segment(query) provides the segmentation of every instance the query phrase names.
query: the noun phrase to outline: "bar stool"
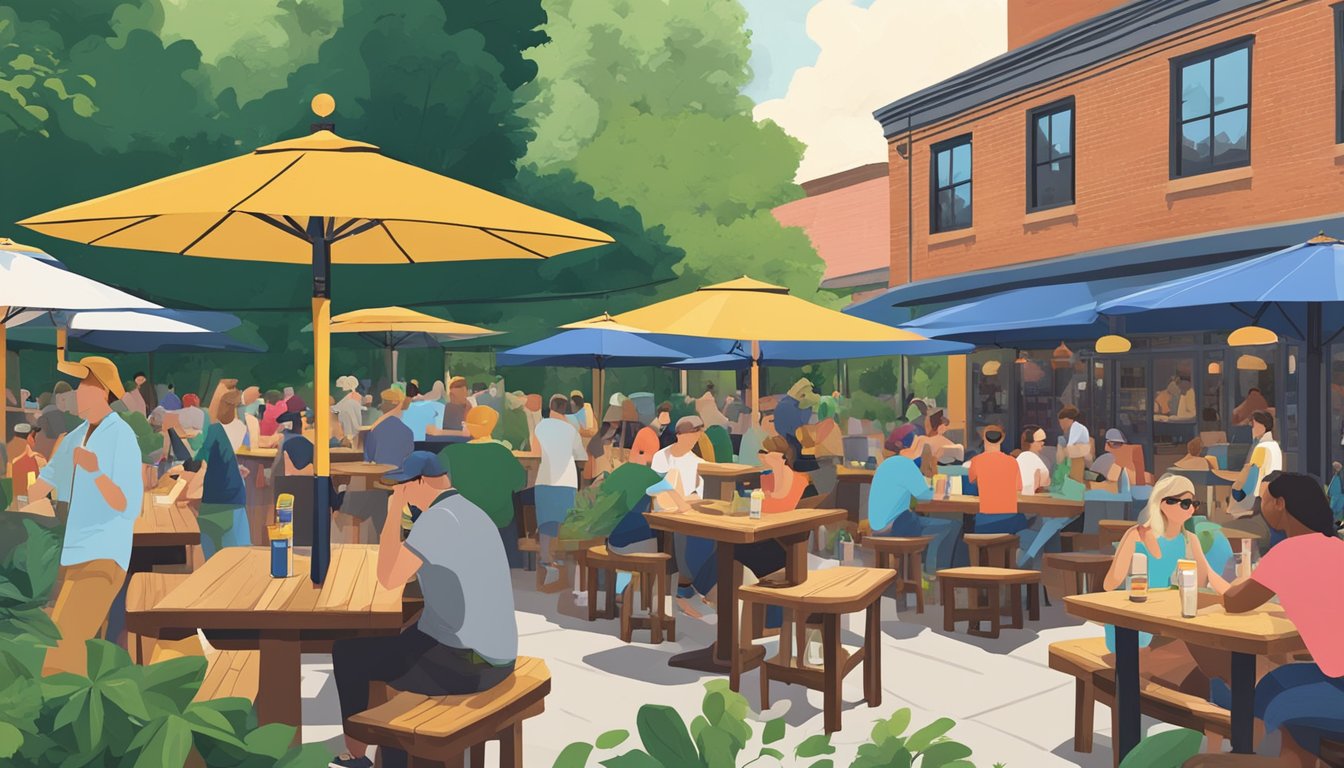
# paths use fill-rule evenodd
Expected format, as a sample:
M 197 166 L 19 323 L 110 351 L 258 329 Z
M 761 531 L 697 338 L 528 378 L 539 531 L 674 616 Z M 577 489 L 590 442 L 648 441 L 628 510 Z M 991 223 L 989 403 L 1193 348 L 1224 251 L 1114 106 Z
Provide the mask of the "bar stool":
M 880 568 L 892 568 L 896 573 L 895 588 L 898 600 L 903 608 L 906 603 L 905 596 L 914 595 L 917 614 L 924 613 L 925 599 L 923 585 L 922 557 L 933 537 L 929 536 L 901 537 L 880 537 L 868 536 L 862 545 L 876 554 L 876 565 Z

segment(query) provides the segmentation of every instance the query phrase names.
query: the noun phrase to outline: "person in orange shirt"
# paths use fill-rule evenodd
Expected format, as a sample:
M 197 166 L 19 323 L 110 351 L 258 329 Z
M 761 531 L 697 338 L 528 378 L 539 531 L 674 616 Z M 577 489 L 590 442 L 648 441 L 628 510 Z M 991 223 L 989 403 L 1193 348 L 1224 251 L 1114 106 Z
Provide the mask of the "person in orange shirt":
M 666 432 L 666 428 L 670 423 L 671 403 L 665 401 L 659 405 L 654 421 L 638 431 L 631 446 L 628 461 L 645 466 L 649 465 L 654 454 L 658 452 L 664 445 L 661 435 Z
M 758 453 L 762 466 L 769 472 L 761 475 L 761 487 L 765 494 L 762 504 L 762 514 L 768 514 L 787 512 L 796 510 L 809 481 L 808 474 L 793 471 L 791 467 L 793 456 L 791 447 L 783 437 L 777 435 L 766 439 Z
M 1018 510 L 1018 497 L 1022 490 L 1021 474 L 1016 460 L 1002 451 L 1004 432 L 1000 426 L 988 426 L 983 433 L 985 451 L 971 459 L 968 470 L 968 479 L 977 485 L 979 492 L 979 512 L 975 520 L 975 533 L 1004 533 L 1015 534 L 1028 527 L 1028 521 Z

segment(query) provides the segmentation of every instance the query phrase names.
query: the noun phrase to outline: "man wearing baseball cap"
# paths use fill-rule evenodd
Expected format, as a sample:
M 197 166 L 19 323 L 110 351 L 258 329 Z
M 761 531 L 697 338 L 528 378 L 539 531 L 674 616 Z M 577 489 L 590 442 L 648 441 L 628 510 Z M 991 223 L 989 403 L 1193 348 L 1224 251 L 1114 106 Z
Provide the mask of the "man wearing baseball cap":
M 370 681 L 385 681 L 398 690 L 430 696 L 467 694 L 487 690 L 508 679 L 514 668 L 518 641 L 510 574 L 505 554 L 496 526 L 486 513 L 455 490 L 442 461 L 430 452 L 416 451 L 384 479 L 395 483 L 379 540 L 377 579 L 387 589 L 397 588 L 417 576 L 425 604 L 416 625 L 393 637 L 363 637 L 337 641 L 333 649 L 333 666 L 342 715 L 345 720 L 368 708 Z M 370 766 L 366 744 L 346 735 L 346 752 L 330 764 L 350 768 Z M 404 543 L 400 534 L 403 507 L 422 509 Z M 382 750 L 384 764 L 405 765 L 405 755 Z
M 140 450 L 133 430 L 110 406 L 125 394 L 116 366 L 104 357 L 85 357 L 78 361 L 60 361 L 58 371 L 81 380 L 76 390 L 77 413 L 85 421 L 67 434 L 28 492 L 32 501 L 52 494 L 69 506 L 61 558 L 61 587 L 50 616 L 62 634 L 59 643 L 47 653 L 42 673 L 70 672 L 83 675 L 86 671 L 86 641 L 94 637 L 106 618 L 109 622 L 108 637 L 117 638 L 124 617 L 110 614 L 125 579 L 131 553 L 134 522 L 139 515 L 144 492 Z

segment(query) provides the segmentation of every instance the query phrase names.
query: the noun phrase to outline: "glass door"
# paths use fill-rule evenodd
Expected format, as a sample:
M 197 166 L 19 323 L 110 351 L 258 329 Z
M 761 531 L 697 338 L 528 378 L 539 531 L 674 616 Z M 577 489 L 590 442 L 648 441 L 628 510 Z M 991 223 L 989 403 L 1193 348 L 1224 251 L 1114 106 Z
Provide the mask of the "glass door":
M 1127 443 L 1145 445 L 1145 454 L 1151 455 L 1153 440 L 1153 399 L 1150 384 L 1150 361 L 1145 357 L 1120 357 L 1115 364 L 1116 417 L 1114 427 L 1124 433 Z M 1092 435 L 1100 450 L 1104 450 L 1104 432 Z
M 1195 387 L 1195 370 L 1196 358 L 1192 355 L 1155 355 L 1153 359 L 1152 439 L 1151 462 L 1148 466 L 1155 476 L 1160 476 L 1185 454 L 1187 445 L 1198 433 L 1198 397 Z

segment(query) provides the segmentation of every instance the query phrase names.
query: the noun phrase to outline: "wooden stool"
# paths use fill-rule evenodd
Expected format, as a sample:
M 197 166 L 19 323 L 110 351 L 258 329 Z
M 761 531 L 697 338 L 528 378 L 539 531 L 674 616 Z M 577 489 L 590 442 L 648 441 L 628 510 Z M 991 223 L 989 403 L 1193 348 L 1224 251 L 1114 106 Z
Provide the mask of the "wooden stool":
M 1136 525 L 1135 521 L 1107 519 L 1098 521 L 1098 529 L 1099 535 L 1098 550 L 1103 553 L 1114 553 L 1115 547 L 1128 530 Z
M 1039 620 L 1040 586 L 1040 571 L 990 567 L 967 567 L 940 570 L 937 574 L 940 585 L 944 614 L 944 631 L 953 632 L 957 621 L 968 621 L 968 633 L 997 639 L 1003 626 L 1019 629 L 1024 627 L 1022 608 L 1022 593 L 1019 587 L 1025 585 L 1027 589 L 1028 617 L 1033 621 Z M 1004 613 L 997 600 L 990 601 L 987 594 L 991 592 L 997 596 L 1002 587 L 1009 587 L 1010 600 L 1007 614 L 1010 620 L 1005 626 L 1001 620 Z M 967 608 L 958 608 L 955 601 L 957 588 L 969 590 Z M 990 622 L 990 629 L 987 633 L 979 628 L 980 622 Z M 977 596 L 984 592 L 984 600 Z
M 774 679 L 823 691 L 825 732 L 831 733 L 841 729 L 842 680 L 860 662 L 864 662 L 864 696 L 869 707 L 878 707 L 881 702 L 881 654 L 880 598 L 896 577 L 894 570 L 842 566 L 809 573 L 806 581 L 796 586 L 773 586 L 767 581 L 740 588 L 738 595 L 748 609 L 743 612 L 744 621 L 754 625 L 743 628 L 738 646 L 734 648 L 730 687 L 737 691 L 743 671 L 760 667 L 761 710 L 769 708 L 769 680 Z M 778 653 L 772 659 L 765 659 L 765 650 L 750 642 L 757 633 L 765 605 L 785 609 L 785 622 L 780 632 Z M 866 611 L 864 646 L 852 652 L 842 647 L 840 641 L 840 615 Z M 820 614 L 823 654 L 823 665 L 819 668 L 807 664 L 805 634 L 808 617 Z M 800 640 L 795 654 L 792 644 L 795 626 Z
M 618 571 L 631 572 L 632 580 L 620 609 L 620 637 L 623 642 L 630 643 L 634 629 L 646 629 L 650 631 L 652 644 L 661 644 L 666 630 L 668 640 L 675 640 L 675 615 L 665 610 L 667 600 L 671 595 L 668 569 L 671 557 L 668 553 L 643 553 L 621 554 L 612 553 L 606 545 L 592 547 L 579 554 L 585 575 L 588 600 L 588 621 L 598 619 L 597 600 L 599 574 L 606 572 L 604 618 L 616 618 L 616 577 Z M 633 608 L 636 595 L 647 615 L 635 616 Z
M 1019 541 L 1019 537 L 1014 534 L 965 534 L 963 538 L 968 550 L 970 566 L 984 566 L 1014 569 Z
M 880 568 L 892 568 L 896 573 L 895 588 L 898 600 L 903 608 L 906 603 L 905 595 L 915 596 L 916 613 L 923 614 L 925 599 L 923 585 L 922 557 L 933 537 L 929 536 L 901 537 L 869 537 L 864 540 L 864 547 L 872 550 L 876 556 L 876 565 Z
M 1071 553 L 1049 553 L 1044 556 L 1044 565 L 1047 570 L 1055 570 L 1073 575 L 1076 591 L 1072 594 L 1084 594 L 1103 591 L 1103 580 L 1114 558 L 1111 554 L 1069 552 Z

